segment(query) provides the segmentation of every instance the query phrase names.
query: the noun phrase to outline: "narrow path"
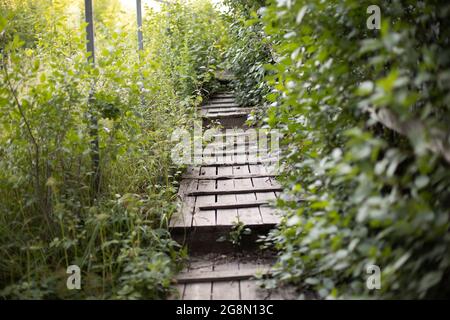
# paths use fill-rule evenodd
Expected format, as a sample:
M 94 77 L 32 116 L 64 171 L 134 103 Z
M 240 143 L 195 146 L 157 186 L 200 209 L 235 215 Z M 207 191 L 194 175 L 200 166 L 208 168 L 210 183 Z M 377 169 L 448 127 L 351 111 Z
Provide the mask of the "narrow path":
M 213 152 L 202 150 L 202 165 L 189 167 L 181 182 L 179 193 L 182 203 L 180 211 L 172 219 L 170 225 L 171 233 L 177 241 L 188 246 L 190 258 L 187 269 L 178 276 L 179 299 L 187 300 L 192 299 L 285 299 L 289 294 L 281 290 L 270 292 L 259 288 L 253 275 L 267 273 L 274 258 L 269 254 L 261 252 L 256 241 L 261 234 L 265 234 L 279 222 L 280 218 L 269 205 L 278 195 L 281 189 L 274 176 L 264 165 L 258 150 L 258 141 L 256 137 L 245 130 L 244 122 L 250 110 L 237 105 L 232 93 L 220 93 L 215 95 L 199 110 L 203 120 L 204 129 L 212 123 L 218 123 L 222 126 L 221 133 L 215 136 Z M 230 241 L 230 232 L 236 229 L 236 221 L 242 222 L 251 232 L 245 235 L 240 233 L 241 239 L 238 247 Z

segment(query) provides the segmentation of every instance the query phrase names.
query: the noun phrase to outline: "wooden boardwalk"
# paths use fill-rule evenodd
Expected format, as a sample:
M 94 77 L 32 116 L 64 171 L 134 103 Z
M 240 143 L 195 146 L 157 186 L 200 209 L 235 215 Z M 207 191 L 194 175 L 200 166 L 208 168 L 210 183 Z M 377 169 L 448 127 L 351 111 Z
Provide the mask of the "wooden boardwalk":
M 258 153 L 258 141 L 241 130 L 228 130 L 232 128 L 242 128 L 250 110 L 239 106 L 235 103 L 233 94 L 229 93 L 215 94 L 200 110 L 204 126 L 217 122 L 224 127 L 219 135 L 219 142 L 213 142 L 214 150 L 203 151 L 201 165 L 189 167 L 184 175 L 180 185 L 179 194 L 182 204 L 178 213 L 171 218 L 170 225 L 171 233 L 177 241 L 188 246 L 191 257 L 188 268 L 178 278 L 179 299 L 257 299 L 284 298 L 278 293 L 268 292 L 259 288 L 253 276 L 259 272 L 267 273 L 270 264 L 267 259 L 262 261 L 254 252 L 251 263 L 234 254 L 236 248 L 228 241 L 216 241 L 228 237 L 238 221 L 251 230 L 250 235 L 243 236 L 240 249 L 248 252 L 257 251 L 257 236 L 266 233 L 281 220 L 271 205 L 276 199 L 282 189 L 275 177 L 264 164 L 265 149 Z M 211 254 L 217 254 L 212 261 Z

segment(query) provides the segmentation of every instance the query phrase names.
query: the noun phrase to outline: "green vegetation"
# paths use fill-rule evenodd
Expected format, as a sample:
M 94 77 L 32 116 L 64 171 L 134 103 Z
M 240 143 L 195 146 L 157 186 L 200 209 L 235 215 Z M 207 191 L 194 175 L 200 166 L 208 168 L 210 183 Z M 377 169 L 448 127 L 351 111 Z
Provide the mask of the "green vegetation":
M 181 269 L 186 252 L 171 239 L 166 224 L 177 207 L 176 195 L 181 168 L 171 162 L 171 132 L 192 126 L 196 108 L 219 85 L 214 76 L 219 69 L 228 69 L 236 76 L 232 83 L 240 104 L 256 107 L 249 121 L 282 132 L 281 180 L 286 190 L 276 204 L 285 215 L 282 224 L 265 239 L 279 252 L 274 274 L 277 280 L 317 294 L 320 298 L 444 298 L 449 296 L 450 262 L 450 143 L 449 138 L 450 108 L 450 5 L 447 1 L 283 0 L 224 1 L 229 10 L 220 14 L 208 0 L 176 1 L 157 10 L 147 8 L 144 17 L 144 51 L 138 52 L 134 12 L 122 11 L 119 0 L 94 1 L 96 66 L 87 63 L 83 0 L 34 1 L 1 0 L 0 11 L 0 298 L 54 299 L 161 299 L 169 296 L 174 275 Z M 82 270 L 83 290 L 68 291 L 66 287 L 66 267 L 76 263 Z M 381 30 L 366 28 L 367 7 L 375 3 L 381 8 Z M 367 267 L 374 264 L 381 268 L 381 290 L 366 289 Z M 99 139 L 100 185 L 95 188 L 92 157 L 95 153 L 93 137 Z M 228 239 L 237 245 L 248 229 L 238 221 Z
M 449 76 L 450 72 L 449 28 L 450 6 L 446 1 L 300 1 L 267 1 L 265 6 L 256 0 L 244 8 L 254 13 L 240 15 L 246 22 L 241 24 L 239 33 L 246 34 L 261 25 L 268 48 L 264 54 L 252 53 L 253 62 L 245 61 L 248 69 L 265 64 L 265 79 L 270 88 L 265 105 L 260 105 L 259 112 L 264 115 L 263 123 L 282 132 L 283 157 L 281 166 L 286 193 L 277 205 L 287 213 L 283 225 L 269 237 L 280 252 L 277 268 L 278 279 L 298 285 L 301 289 L 312 289 L 322 298 L 362 297 L 385 298 L 416 298 L 449 297 L 450 244 L 449 223 L 450 175 L 449 163 L 434 142 L 442 141 L 444 150 L 449 150 L 448 129 L 450 114 Z M 369 291 L 366 287 L 366 267 L 372 263 L 381 267 L 382 289 Z M 381 9 L 381 30 L 370 30 L 366 27 L 367 7 L 376 3 Z M 376 115 L 380 109 L 396 118 L 403 135 L 378 122 Z M 271 53 L 276 63 L 267 63 L 266 52 Z M 242 6 L 236 4 L 234 12 L 242 10 Z M 237 80 L 247 83 L 244 75 Z
M 174 274 L 180 267 L 184 254 L 167 232 L 167 220 L 176 208 L 177 176 L 180 170 L 170 160 L 171 134 L 174 129 L 186 126 L 193 120 L 195 107 L 214 85 L 212 75 L 226 39 L 222 23 L 209 2 L 178 3 L 157 11 L 148 9 L 144 18 L 145 52 L 137 53 L 135 16 L 121 11 L 118 1 L 94 1 L 96 68 L 87 63 L 84 27 L 84 1 L 22 1 L 8 0 L 1 2 L 0 35 L 1 70 L 0 84 L 0 296 L 6 298 L 164 298 L 169 292 Z M 98 191 L 92 189 L 91 135 L 97 131 L 100 148 L 100 186 Z M 82 270 L 83 290 L 66 290 L 66 267 L 72 264 L 78 264 Z M 98 118 L 98 127 L 93 127 L 92 114 Z

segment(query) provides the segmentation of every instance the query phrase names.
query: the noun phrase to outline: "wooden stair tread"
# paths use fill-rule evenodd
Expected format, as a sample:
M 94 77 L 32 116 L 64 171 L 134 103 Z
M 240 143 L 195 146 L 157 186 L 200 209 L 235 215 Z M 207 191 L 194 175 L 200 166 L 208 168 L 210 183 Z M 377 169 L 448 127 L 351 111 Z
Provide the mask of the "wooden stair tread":
M 262 174 L 244 174 L 232 175 L 234 174 L 226 175 L 185 175 L 184 174 L 183 179 L 193 179 L 210 180 L 214 180 L 233 179 L 237 179 L 258 178 L 273 177 L 277 176 L 274 174 L 264 173 Z
M 202 110 L 208 110 L 225 109 L 230 108 L 243 109 L 239 105 L 232 103 L 228 104 L 213 104 L 203 105 L 198 109 Z
M 262 266 L 261 268 L 225 270 L 219 271 L 211 271 L 197 270 L 188 272 L 184 272 L 180 273 L 177 277 L 177 283 L 193 283 L 215 281 L 229 281 L 244 280 L 253 278 L 257 274 L 266 275 L 270 273 L 270 266 L 268 265 L 266 266 Z
M 189 192 L 185 195 L 189 196 L 210 195 L 236 194 L 246 193 L 259 192 L 271 192 L 282 191 L 282 187 L 266 187 L 262 188 L 247 188 L 227 189 L 219 190 L 219 189 L 200 191 L 199 192 L 198 190 Z
M 256 207 L 269 204 L 269 201 L 265 200 L 256 200 L 254 201 L 243 202 L 235 203 L 219 203 L 217 202 L 205 203 L 198 206 L 196 207 L 200 210 L 207 210 L 228 209 L 232 209 L 245 208 Z
M 202 117 L 205 118 L 211 119 L 218 118 L 228 118 L 239 117 L 243 117 L 248 115 L 248 112 L 242 111 L 244 112 L 239 112 L 221 113 L 211 113 L 203 114 Z
M 231 107 L 229 108 L 216 108 L 202 109 L 201 112 L 202 115 L 214 114 L 217 113 L 222 114 L 229 113 L 233 113 L 244 112 L 249 113 L 253 110 L 250 108 L 243 108 Z

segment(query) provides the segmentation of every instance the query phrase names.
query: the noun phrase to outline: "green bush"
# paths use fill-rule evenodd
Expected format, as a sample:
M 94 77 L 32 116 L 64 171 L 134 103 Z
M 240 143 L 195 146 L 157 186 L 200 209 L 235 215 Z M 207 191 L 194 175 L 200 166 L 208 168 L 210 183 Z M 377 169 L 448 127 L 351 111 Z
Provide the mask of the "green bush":
M 262 109 L 265 95 L 270 91 L 264 79 L 267 72 L 263 66 L 267 63 L 272 63 L 272 58 L 270 52 L 270 43 L 266 41 L 261 21 L 258 20 L 257 11 L 265 1 L 239 1 L 229 0 L 225 2 L 229 9 L 226 15 L 228 23 L 228 32 L 230 36 L 230 42 L 225 55 L 224 63 L 229 71 L 233 74 L 235 78 L 232 82 L 232 86 L 238 103 L 244 106 L 256 106 Z
M 64 0 L 23 2 L 10 0 L 1 4 L 0 35 L 1 72 L 0 77 L 0 271 L 0 296 L 4 298 L 163 298 L 171 292 L 171 282 L 183 259 L 184 253 L 170 237 L 167 228 L 168 217 L 177 209 L 176 194 L 179 169 L 170 159 L 172 130 L 190 125 L 202 94 L 215 85 L 211 73 L 221 49 L 219 34 L 222 26 L 210 4 L 187 5 L 183 2 L 156 12 L 149 10 L 144 19 L 145 51 L 138 53 L 136 37 L 135 16 L 119 12 L 118 1 L 95 7 L 96 67 L 92 68 L 86 61 L 83 16 L 83 1 Z M 91 140 L 98 131 L 100 162 L 100 187 L 98 193 L 91 189 L 93 176 Z M 66 287 L 66 267 L 72 264 L 78 265 L 82 272 L 82 290 L 69 291 Z M 91 116 L 98 118 L 98 125 L 91 121 Z M 213 48 L 206 53 L 203 48 Z
M 265 33 L 278 60 L 265 66 L 270 73 L 265 78 L 272 91 L 266 98 L 275 102 L 266 114 L 265 122 L 283 133 L 282 181 L 287 190 L 277 204 L 286 214 L 283 225 L 268 237 L 281 252 L 276 266 L 278 278 L 314 291 L 324 298 L 372 297 L 377 298 L 441 298 L 449 296 L 450 236 L 448 231 L 449 225 L 450 174 L 448 161 L 433 146 L 433 139 L 438 138 L 448 150 L 449 94 L 450 55 L 449 46 L 449 24 L 450 6 L 444 1 L 270 1 L 260 10 Z M 381 110 L 388 110 L 407 130 L 401 135 L 381 124 L 375 114 Z M 376 264 L 381 268 L 381 290 L 366 289 L 367 265 Z M 376 3 L 381 9 L 381 30 L 370 30 L 366 27 L 367 7 Z

